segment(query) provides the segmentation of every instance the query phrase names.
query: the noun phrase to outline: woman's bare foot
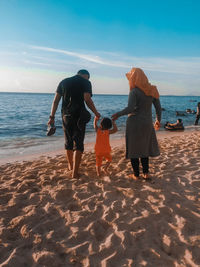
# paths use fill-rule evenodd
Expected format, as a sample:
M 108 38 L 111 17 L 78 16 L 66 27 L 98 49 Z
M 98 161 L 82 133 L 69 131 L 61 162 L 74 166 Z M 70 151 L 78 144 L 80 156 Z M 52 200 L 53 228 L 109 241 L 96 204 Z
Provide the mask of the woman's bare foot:
M 146 180 L 151 180 L 151 178 L 148 173 L 144 173 L 143 175 L 143 179 Z
M 140 177 L 135 175 L 136 174 L 130 174 L 129 177 L 130 178 L 134 180 L 139 180 Z

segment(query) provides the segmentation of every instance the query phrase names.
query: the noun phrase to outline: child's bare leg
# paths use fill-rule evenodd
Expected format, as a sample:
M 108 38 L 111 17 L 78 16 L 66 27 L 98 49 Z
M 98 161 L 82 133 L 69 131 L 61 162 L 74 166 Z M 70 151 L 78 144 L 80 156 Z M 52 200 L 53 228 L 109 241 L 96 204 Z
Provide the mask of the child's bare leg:
M 96 168 L 97 176 L 100 177 L 101 175 L 101 166 L 96 166 Z
M 104 172 L 107 174 L 109 174 L 108 169 L 110 165 L 110 162 L 107 161 L 104 168 Z

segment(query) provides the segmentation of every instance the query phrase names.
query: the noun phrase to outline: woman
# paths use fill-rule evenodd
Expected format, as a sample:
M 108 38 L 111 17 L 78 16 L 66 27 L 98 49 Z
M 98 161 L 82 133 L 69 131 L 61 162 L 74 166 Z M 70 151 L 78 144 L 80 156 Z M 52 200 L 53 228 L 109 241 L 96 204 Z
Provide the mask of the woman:
M 126 126 L 126 157 L 131 160 L 131 162 L 133 169 L 133 175 L 130 176 L 134 179 L 139 179 L 139 158 L 142 164 L 143 170 L 143 179 L 150 179 L 149 174 L 149 156 L 154 157 L 160 154 L 156 136 L 154 128 L 159 129 L 160 128 L 161 114 L 161 107 L 159 99 L 159 94 L 156 86 L 151 85 L 148 80 L 146 76 L 142 70 L 138 68 L 133 68 L 130 72 L 126 74 L 128 81 L 129 79 L 130 90 L 128 104 L 126 108 L 112 115 L 112 117 L 115 121 L 119 116 L 128 115 Z M 152 117 L 152 102 L 156 110 L 156 121 L 153 128 Z

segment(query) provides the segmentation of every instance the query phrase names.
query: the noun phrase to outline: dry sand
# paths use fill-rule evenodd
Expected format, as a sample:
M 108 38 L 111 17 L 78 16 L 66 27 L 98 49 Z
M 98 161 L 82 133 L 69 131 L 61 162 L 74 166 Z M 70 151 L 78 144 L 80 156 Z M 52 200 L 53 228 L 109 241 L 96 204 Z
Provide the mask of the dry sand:
M 69 266 L 113 267 L 140 266 L 157 267 L 200 266 L 200 133 L 195 132 L 184 135 L 180 134 L 160 138 L 161 156 L 150 160 L 150 167 L 152 178 L 151 182 L 141 180 L 137 181 L 131 180 L 128 176 L 131 172 L 131 165 L 124 157 L 124 142 L 114 143 L 113 153 L 112 174 L 98 179 L 95 172 L 95 158 L 90 146 L 84 154 L 81 169 L 82 175 L 79 180 L 70 178 L 70 173 L 66 171 L 67 164 L 63 153 L 56 156 L 44 156 L 37 159 L 24 162 L 7 163 L 0 166 L 0 267 L 6 266 L 15 267 L 46 266 L 50 267 Z

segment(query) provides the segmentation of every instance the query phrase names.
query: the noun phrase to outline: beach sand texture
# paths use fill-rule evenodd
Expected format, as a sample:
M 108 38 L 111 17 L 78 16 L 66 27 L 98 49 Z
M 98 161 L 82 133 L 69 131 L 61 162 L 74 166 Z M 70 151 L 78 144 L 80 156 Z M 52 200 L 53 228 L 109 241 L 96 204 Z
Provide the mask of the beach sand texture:
M 124 146 L 117 146 L 113 148 L 112 175 L 97 178 L 95 170 L 95 159 L 93 151 L 85 152 L 81 167 L 82 176 L 78 180 L 70 178 L 70 173 L 65 170 L 67 165 L 64 154 L 52 157 L 45 156 L 32 161 L 5 164 L 0 166 L 0 267 L 46 266 L 50 267 L 69 266 L 113 267 L 140 266 L 157 267 L 200 266 L 200 133 L 192 133 L 163 139 L 159 141 L 161 149 L 161 156 L 150 160 L 150 168 L 153 179 L 149 182 L 141 180 L 137 181 L 131 180 L 128 176 L 131 172 L 131 165 L 124 157 Z

